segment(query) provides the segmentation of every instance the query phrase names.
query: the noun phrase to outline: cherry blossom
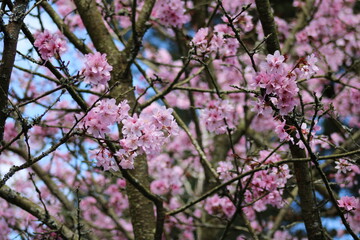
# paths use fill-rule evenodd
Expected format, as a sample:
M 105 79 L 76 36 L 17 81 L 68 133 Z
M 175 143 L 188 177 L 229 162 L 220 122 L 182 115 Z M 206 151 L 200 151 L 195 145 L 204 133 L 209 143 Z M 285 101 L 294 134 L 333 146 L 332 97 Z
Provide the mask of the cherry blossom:
M 230 171 L 234 169 L 234 167 L 230 162 L 226 162 L 223 161 L 219 162 L 219 167 L 216 169 L 220 176 L 219 175 L 219 179 L 228 180 L 230 180 L 231 179 L 233 175 Z
M 89 54 L 85 55 L 86 60 L 85 62 L 85 66 L 82 71 L 83 74 L 85 78 L 84 77 L 84 82 L 90 84 L 97 85 L 101 84 L 102 85 L 106 85 L 108 81 L 109 81 L 111 77 L 109 72 L 113 70 L 112 66 L 108 64 L 106 57 L 106 54 L 102 54 L 98 52 L 97 52 L 93 54 Z
M 153 11 L 152 14 L 153 17 L 158 18 L 161 24 L 165 25 L 167 27 L 181 27 L 181 26 L 189 21 L 189 16 L 183 13 L 185 13 L 184 3 L 182 1 L 170 0 L 159 0 L 161 1 L 157 1 Z
M 326 232 L 334 238 L 348 237 L 347 230 L 334 231 L 325 223 L 329 220 L 339 229 L 335 223 L 342 212 L 355 235 L 360 233 L 359 167 L 357 161 L 356 140 L 360 125 L 360 86 L 357 70 L 360 53 L 360 14 L 355 0 L 316 1 L 310 7 L 302 1 L 293 1 L 294 11 L 285 12 L 275 1 L 273 13 L 280 49 L 270 49 L 270 39 L 276 35 L 268 35 L 254 0 L 233 1 L 229 0 L 207 2 L 170 0 L 146 1 L 90 1 L 84 5 L 82 1 L 57 0 L 26 8 L 25 18 L 17 22 L 16 5 L 23 1 L 14 1 L 14 9 L 8 3 L 3 6 L 5 26 L 3 33 L 5 41 L 0 53 L 6 53 L 9 33 L 7 28 L 13 24 L 21 26 L 14 64 L 9 59 L 10 54 L 4 54 L 2 62 L 15 67 L 7 78 L 10 87 L 1 96 L 0 120 L 7 120 L 0 130 L 0 171 L 1 183 L 6 182 L 0 189 L 0 240 L 15 236 L 54 239 L 67 234 L 85 239 L 133 239 L 157 232 L 157 238 L 182 239 L 204 239 L 222 235 L 224 239 L 305 239 L 308 224 L 291 224 L 310 217 L 306 210 L 317 210 L 322 217 L 318 220 L 312 214 L 310 224 L 320 227 L 318 233 Z M 303 181 L 317 170 L 314 162 L 293 160 L 317 155 L 325 177 L 336 195 L 343 196 L 334 204 L 317 204 L 321 197 L 315 181 Z M 310 191 L 315 204 L 310 209 L 303 209 L 303 189 Z M 48 31 L 56 25 L 63 34 Z M 298 17 L 308 12 L 305 23 Z M 20 193 L 8 194 L 7 187 Z M 27 204 L 18 206 L 24 198 Z M 336 213 L 335 206 L 343 210 Z
M 192 42 L 196 48 L 196 50 L 200 52 L 201 53 L 205 53 L 210 50 L 208 48 L 209 42 L 208 37 L 207 39 L 209 33 L 209 29 L 207 28 L 200 28 L 193 38 L 192 41 Z
M 113 154 L 108 150 L 104 148 L 103 148 L 99 150 L 91 150 L 90 153 L 90 158 L 95 158 L 97 161 L 97 166 L 99 167 L 103 167 L 104 171 L 107 171 L 111 169 L 115 171 L 118 171 L 118 167 L 114 161 L 113 156 Z
M 45 31 L 36 35 L 36 39 L 33 46 L 37 47 L 42 59 L 47 60 L 55 56 L 56 57 L 60 56 L 60 54 L 65 52 L 67 48 L 66 47 L 66 42 L 60 38 L 61 37 L 56 34 L 52 34 L 47 30 L 45 30 Z
M 345 159 L 340 158 L 336 163 L 335 169 L 339 169 L 337 170 L 345 174 L 353 169 L 350 167 L 354 164 L 352 164 L 348 161 Z
M 338 205 L 346 211 L 351 211 L 356 209 L 358 204 L 358 202 L 359 200 L 354 197 L 345 196 L 338 200 Z
M 226 100 L 213 100 L 208 103 L 208 104 L 205 109 L 202 110 L 201 118 L 205 125 L 208 131 L 213 132 L 217 134 L 221 134 L 226 132 L 227 128 L 224 124 L 224 120 L 227 122 L 230 129 L 235 127 L 236 121 L 236 114 L 235 110 L 230 101 Z
M 234 213 L 235 213 L 236 209 L 232 202 L 227 198 L 220 198 L 217 194 L 211 197 L 210 197 L 206 200 L 205 209 L 209 214 L 213 215 L 217 215 L 221 217 L 224 217 L 231 218 Z

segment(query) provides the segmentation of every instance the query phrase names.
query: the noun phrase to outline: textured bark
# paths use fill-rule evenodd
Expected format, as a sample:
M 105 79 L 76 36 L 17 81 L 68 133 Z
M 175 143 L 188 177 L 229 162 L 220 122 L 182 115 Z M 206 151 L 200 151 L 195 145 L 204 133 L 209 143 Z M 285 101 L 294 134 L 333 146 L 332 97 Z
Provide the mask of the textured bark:
M 257 9 L 264 33 L 265 37 L 266 36 L 270 35 L 266 41 L 267 50 L 270 54 L 275 52 L 276 50 L 280 50 L 280 46 L 279 44 L 277 30 L 269 0 L 255 0 Z
M 311 176 L 311 168 L 309 167 L 309 163 L 303 162 L 294 163 L 294 168 L 295 176 L 297 181 L 299 197 L 300 197 L 300 206 L 302 210 L 302 217 L 304 221 L 308 237 L 309 240 L 319 240 L 326 239 L 322 225 L 313 190 L 313 182 Z M 278 40 L 276 27 L 271 9 L 269 0 L 256 0 L 256 4 L 263 30 L 266 36 L 271 34 L 266 43 L 267 51 L 272 55 L 276 50 L 280 50 L 280 45 Z M 292 158 L 306 158 L 306 152 L 302 149 L 290 142 L 290 149 Z M 287 125 L 294 125 L 289 117 L 286 122 Z M 299 141 L 296 136 L 292 136 L 295 142 Z
M 123 52 L 120 52 L 115 45 L 109 32 L 103 23 L 103 19 L 96 6 L 95 0 L 74 0 L 77 9 L 95 47 L 99 52 L 106 53 L 109 64 L 113 66 L 111 74 L 110 86 L 117 85 L 111 90 L 110 95 L 119 101 L 123 99 L 127 99 L 130 106 L 134 106 L 135 98 L 134 91 L 129 91 L 132 87 L 132 77 L 129 68 L 129 59 L 133 58 L 134 51 L 135 47 L 131 44 L 127 46 Z M 134 231 L 135 239 L 144 240 L 154 239 L 155 227 L 154 207 L 151 201 L 147 198 L 131 184 L 127 181 L 127 193 L 129 200 L 131 219 Z M 148 170 L 146 156 L 143 155 L 136 158 L 134 170 L 129 171 L 142 185 L 149 189 L 149 183 Z M 146 12 L 151 12 L 154 1 L 147 1 L 144 5 L 143 9 L 138 18 L 138 23 L 136 27 L 138 39 L 135 42 L 144 34 L 146 29 L 145 24 L 146 20 L 150 13 L 146 14 Z M 123 95 L 126 91 L 127 94 Z
M 302 210 L 302 217 L 304 221 L 308 237 L 309 240 L 316 240 L 327 239 L 324 234 L 324 232 L 320 216 L 315 200 L 313 182 L 311 176 L 311 169 L 308 162 L 294 162 L 294 169 L 295 175 L 297 182 L 298 188 L 298 192 L 300 199 L 300 206 Z M 290 143 L 290 147 L 291 153 L 293 158 L 305 158 L 306 154 L 304 150 L 299 148 L 297 145 Z
M 127 184 L 127 192 L 129 201 L 130 211 L 132 222 L 134 230 L 135 240 L 147 240 L 154 239 L 155 227 L 154 214 L 154 210 L 152 202 L 148 199 L 144 197 L 142 193 L 137 190 L 132 184 Z M 135 159 L 135 169 L 130 171 L 137 179 L 139 179 L 144 186 L 149 186 L 149 182 L 148 175 L 144 176 L 143 173 L 148 173 L 147 164 L 145 155 L 141 155 Z
M 8 91 L 9 89 L 11 75 L 14 64 L 19 33 L 23 22 L 24 14 L 26 10 L 28 4 L 28 0 L 19 0 L 15 2 L 13 7 L 9 22 L 6 26 L 1 26 L 4 33 L 4 42 L 3 53 L 2 58 L 0 64 L 0 145 L 3 140 L 4 130 L 7 114 Z

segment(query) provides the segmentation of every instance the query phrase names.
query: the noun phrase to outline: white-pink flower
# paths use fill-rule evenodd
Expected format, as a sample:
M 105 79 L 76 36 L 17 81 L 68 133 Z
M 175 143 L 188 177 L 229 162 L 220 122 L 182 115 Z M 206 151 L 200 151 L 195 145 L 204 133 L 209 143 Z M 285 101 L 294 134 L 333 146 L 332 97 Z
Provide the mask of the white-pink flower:
M 336 163 L 335 169 L 338 169 L 339 172 L 343 172 L 345 174 L 348 172 L 352 171 L 352 167 L 353 163 L 352 165 L 348 160 L 340 158 Z
M 35 47 L 37 47 L 42 59 L 47 60 L 54 56 L 56 57 L 62 53 L 66 51 L 66 42 L 60 38 L 60 36 L 56 34 L 52 34 L 48 31 L 46 29 L 43 33 L 39 33 L 35 36 L 36 38 L 34 44 Z
M 190 20 L 190 17 L 186 14 L 185 13 L 185 8 L 184 3 L 183 1 L 171 0 L 158 0 L 160 1 L 156 1 L 156 3 L 153 9 L 152 16 L 158 19 L 160 23 L 167 27 L 176 27 L 178 28 Z
M 108 81 L 109 81 L 111 77 L 110 72 L 113 69 L 111 65 L 107 63 L 106 54 L 102 54 L 98 52 L 97 52 L 93 54 L 89 54 L 85 55 L 86 60 L 85 61 L 85 66 L 82 71 L 83 75 L 85 76 L 84 81 L 86 83 L 92 84 L 96 86 L 97 85 L 101 84 L 102 85 L 106 85 Z
M 358 204 L 359 199 L 358 199 L 354 197 L 345 196 L 338 200 L 338 205 L 346 211 L 351 211 L 356 209 Z
M 229 180 L 233 177 L 233 173 L 232 175 L 231 170 L 235 170 L 234 169 L 233 165 L 229 162 L 225 161 L 221 161 L 220 160 L 219 165 L 216 170 L 219 174 L 219 179 L 228 180 Z
M 272 73 L 282 73 L 284 69 L 284 67 L 283 63 L 285 59 L 286 58 L 282 55 L 280 53 L 277 49 L 274 54 L 275 55 L 268 54 L 266 58 L 267 63 L 270 71 Z
M 209 44 L 209 40 L 208 37 L 209 29 L 207 28 L 200 28 L 192 40 L 192 42 L 196 48 L 196 50 L 200 52 L 200 53 L 204 53 L 210 50 L 208 48 Z
M 277 121 L 278 125 L 275 128 L 275 132 L 278 136 L 281 141 L 291 141 L 289 140 L 293 141 L 293 138 L 286 132 L 285 127 L 285 121 Z
M 313 75 L 320 69 L 315 65 L 318 60 L 314 54 L 310 54 L 312 55 L 307 56 L 306 61 L 304 61 L 301 65 L 300 70 L 303 76 L 304 77 L 308 79 Z
M 201 120 L 205 123 L 206 129 L 210 132 L 214 132 L 217 134 L 222 134 L 226 132 L 227 127 L 224 121 L 225 119 L 229 128 L 234 128 L 236 124 L 237 118 L 236 110 L 231 101 L 218 99 L 219 100 L 213 100 L 208 103 L 201 113 Z
M 134 159 L 136 158 L 137 154 L 135 151 L 127 151 L 123 149 L 120 149 L 113 155 L 117 157 L 120 161 L 119 165 L 124 169 L 134 169 Z
M 118 167 L 114 160 L 110 151 L 104 148 L 99 149 L 101 150 L 96 149 L 94 150 L 90 150 L 90 158 L 95 158 L 97 161 L 97 166 L 99 167 L 103 167 L 104 171 L 110 170 L 111 169 L 115 171 L 118 171 L 119 168 Z

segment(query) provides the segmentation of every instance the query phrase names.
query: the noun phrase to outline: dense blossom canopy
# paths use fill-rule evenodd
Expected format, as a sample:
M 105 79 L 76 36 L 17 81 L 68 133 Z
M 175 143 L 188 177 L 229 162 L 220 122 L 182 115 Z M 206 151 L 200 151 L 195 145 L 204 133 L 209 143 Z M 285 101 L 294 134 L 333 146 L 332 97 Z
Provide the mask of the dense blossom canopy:
M 216 1 L 147 0 L 101 1 L 66 0 L 46 1 L 9 0 L 2 3 L 0 28 L 3 44 L 1 49 L 0 88 L 0 239 L 203 239 L 278 239 L 359 239 L 360 231 L 359 151 L 360 137 L 360 82 L 359 78 L 360 36 L 360 5 L 354 0 L 270 1 L 266 0 Z

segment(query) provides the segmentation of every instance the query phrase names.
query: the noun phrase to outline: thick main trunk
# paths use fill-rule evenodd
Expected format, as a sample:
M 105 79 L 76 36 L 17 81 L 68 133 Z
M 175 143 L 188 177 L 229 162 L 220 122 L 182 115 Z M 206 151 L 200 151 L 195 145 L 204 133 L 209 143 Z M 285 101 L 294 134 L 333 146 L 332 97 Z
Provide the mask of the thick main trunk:
M 134 106 L 135 98 L 134 91 L 129 91 L 132 87 L 132 77 L 127 64 L 128 64 L 127 60 L 131 56 L 126 56 L 127 54 L 119 51 L 115 45 L 109 32 L 103 23 L 103 19 L 96 6 L 95 0 L 75 0 L 75 2 L 77 9 L 97 51 L 108 54 L 107 55 L 108 62 L 114 67 L 111 73 L 110 87 L 117 83 L 116 87 L 112 88 L 110 95 L 117 100 L 128 99 L 130 107 Z M 129 182 L 127 182 L 127 193 L 129 201 L 131 218 L 135 239 L 144 240 L 154 239 L 155 227 L 154 206 L 151 201 L 147 198 Z M 134 170 L 129 171 L 142 185 L 149 189 L 149 184 L 148 167 L 145 154 L 136 158 Z M 139 22 L 141 22 L 141 18 L 139 16 Z

